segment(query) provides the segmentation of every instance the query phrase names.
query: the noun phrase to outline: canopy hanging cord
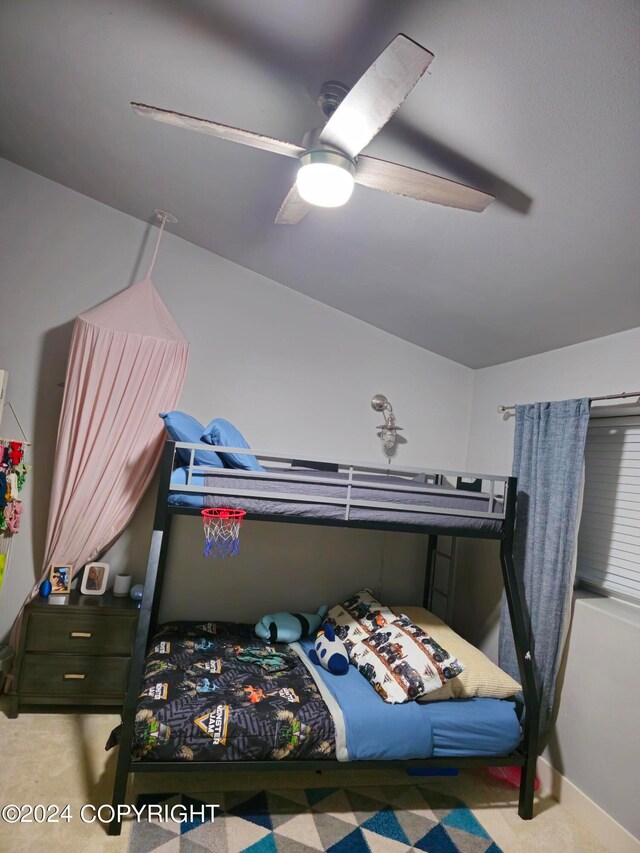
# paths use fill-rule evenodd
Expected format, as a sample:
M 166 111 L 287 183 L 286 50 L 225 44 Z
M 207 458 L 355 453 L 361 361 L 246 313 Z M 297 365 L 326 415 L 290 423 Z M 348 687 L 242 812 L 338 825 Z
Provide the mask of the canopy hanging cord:
M 165 226 L 168 223 L 177 223 L 177 218 L 171 214 L 161 209 L 155 209 L 156 216 L 162 223 L 160 227 L 155 247 L 146 278 L 150 279 L 152 271 L 153 271 L 159 248 Z
M 157 256 L 160 244 L 167 219 L 161 216 L 162 221 L 157 238 L 155 247 L 151 261 L 147 274 L 147 279 L 149 279 L 153 270 Z

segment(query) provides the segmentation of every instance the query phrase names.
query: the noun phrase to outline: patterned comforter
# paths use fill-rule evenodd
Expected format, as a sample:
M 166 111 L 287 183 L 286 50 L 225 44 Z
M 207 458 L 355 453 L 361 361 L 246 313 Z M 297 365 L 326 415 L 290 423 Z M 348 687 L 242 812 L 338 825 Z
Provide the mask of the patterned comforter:
M 297 654 L 284 644 L 267 645 L 255 637 L 252 626 L 218 622 L 185 623 L 176 622 L 163 625 L 152 641 L 147 655 L 135 727 L 133 758 L 140 760 L 232 761 L 243 760 L 322 759 L 335 757 L 335 735 L 333 719 L 308 670 Z

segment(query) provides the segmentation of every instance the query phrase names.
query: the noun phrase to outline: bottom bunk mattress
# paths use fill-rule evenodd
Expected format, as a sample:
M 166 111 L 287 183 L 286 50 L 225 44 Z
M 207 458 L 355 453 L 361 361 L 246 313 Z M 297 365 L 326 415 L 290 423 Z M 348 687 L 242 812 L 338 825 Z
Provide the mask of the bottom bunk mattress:
M 256 637 L 252 626 L 221 622 L 182 622 L 163 625 L 150 643 L 139 697 L 132 754 L 135 761 L 211 761 L 323 759 L 356 760 L 427 758 L 431 756 L 510 755 L 521 740 L 514 702 L 495 699 L 458 699 L 429 703 L 385 704 L 353 666 L 346 676 L 333 676 L 312 664 L 299 644 L 266 644 Z M 109 743 L 118 742 L 117 730 Z

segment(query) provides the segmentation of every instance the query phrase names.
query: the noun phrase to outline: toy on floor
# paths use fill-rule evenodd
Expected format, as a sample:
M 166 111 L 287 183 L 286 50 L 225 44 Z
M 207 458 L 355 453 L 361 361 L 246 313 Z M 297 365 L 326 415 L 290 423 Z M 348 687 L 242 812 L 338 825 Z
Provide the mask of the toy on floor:
M 344 644 L 341 639 L 336 636 L 333 625 L 328 621 L 318 633 L 314 644 L 314 648 L 309 651 L 308 656 L 313 663 L 321 666 L 331 673 L 337 675 L 346 674 L 349 668 L 349 658 Z
M 516 788 L 520 787 L 522 768 L 517 766 L 499 766 L 487 768 L 487 772 L 495 778 L 502 780 Z M 536 792 L 539 788 L 539 781 L 537 776 L 534 781 L 534 789 Z
M 281 612 L 264 616 L 255 626 L 255 632 L 262 639 L 269 642 L 294 642 L 317 631 L 328 611 L 327 606 L 321 606 L 316 614 L 306 614 Z

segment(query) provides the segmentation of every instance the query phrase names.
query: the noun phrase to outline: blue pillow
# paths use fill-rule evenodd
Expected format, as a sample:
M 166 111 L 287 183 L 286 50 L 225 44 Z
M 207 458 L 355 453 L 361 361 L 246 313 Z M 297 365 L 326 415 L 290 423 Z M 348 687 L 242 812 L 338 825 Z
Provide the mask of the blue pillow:
M 249 448 L 250 446 L 236 427 L 225 419 L 216 418 L 204 429 L 200 439 L 208 444 L 241 448 Z M 219 452 L 224 462 L 228 467 L 261 472 L 265 470 L 253 455 L 242 455 Z
M 166 430 L 172 440 L 199 444 L 202 443 L 202 434 L 204 427 L 197 419 L 184 412 L 175 410 L 165 413 L 160 413 L 160 417 L 163 419 Z M 194 464 L 218 468 L 224 468 L 224 463 L 215 451 L 196 451 L 194 455 Z M 176 455 L 182 465 L 190 465 L 190 450 L 177 448 Z

